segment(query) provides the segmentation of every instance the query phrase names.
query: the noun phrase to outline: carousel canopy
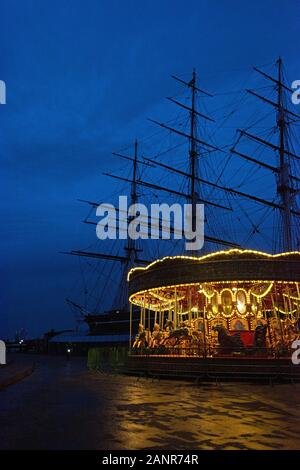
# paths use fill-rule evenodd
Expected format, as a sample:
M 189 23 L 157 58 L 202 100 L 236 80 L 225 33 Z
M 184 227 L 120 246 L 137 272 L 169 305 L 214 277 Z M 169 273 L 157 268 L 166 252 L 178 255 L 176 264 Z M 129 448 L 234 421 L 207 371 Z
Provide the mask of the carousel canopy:
M 184 256 L 166 257 L 155 261 L 145 267 L 132 268 L 128 274 L 129 290 L 130 295 L 150 289 L 171 286 L 204 282 L 249 281 L 275 281 L 300 282 L 300 252 L 296 252 L 282 253 L 273 255 L 257 251 L 232 249 L 233 250 L 222 251 L 211 253 L 201 257 L 192 257 Z

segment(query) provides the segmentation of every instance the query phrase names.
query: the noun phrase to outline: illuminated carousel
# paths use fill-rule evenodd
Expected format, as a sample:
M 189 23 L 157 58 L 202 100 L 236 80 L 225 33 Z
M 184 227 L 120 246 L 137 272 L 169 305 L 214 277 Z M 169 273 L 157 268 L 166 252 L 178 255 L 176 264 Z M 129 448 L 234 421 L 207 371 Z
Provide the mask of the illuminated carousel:
M 154 376 L 159 371 L 171 371 L 171 375 L 180 375 L 180 371 L 189 371 L 196 376 L 222 373 L 235 371 L 237 375 L 242 372 L 246 374 L 268 374 L 271 370 L 273 375 L 299 376 L 299 367 L 293 365 L 291 359 L 293 342 L 300 337 L 300 252 L 283 253 L 274 255 L 248 250 L 239 250 L 235 249 L 213 253 L 200 257 L 175 256 L 157 260 L 145 267 L 133 268 L 128 275 L 131 312 L 138 307 L 140 311 L 140 320 L 138 332 L 130 331 L 130 363 L 132 368 L 141 371 L 153 371 Z

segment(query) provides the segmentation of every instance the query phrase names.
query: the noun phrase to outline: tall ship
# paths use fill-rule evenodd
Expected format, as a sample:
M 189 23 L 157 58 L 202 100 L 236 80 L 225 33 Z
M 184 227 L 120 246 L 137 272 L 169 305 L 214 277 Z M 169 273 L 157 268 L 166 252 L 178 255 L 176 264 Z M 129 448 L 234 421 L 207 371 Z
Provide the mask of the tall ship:
M 106 176 L 121 183 L 117 194 L 122 194 L 126 185 L 130 188 L 128 204 L 175 203 L 191 205 L 191 230 L 196 228 L 197 204 L 204 204 L 204 244 L 200 251 L 187 251 L 175 225 L 169 227 L 168 220 L 158 217 L 156 223 L 157 236 L 151 238 L 148 220 L 139 213 L 140 236 L 136 240 L 120 235 L 125 226 L 119 225 L 119 239 L 112 243 L 111 250 L 72 250 L 69 254 L 88 261 L 88 269 L 95 270 L 94 263 L 100 267 L 100 276 L 105 272 L 104 281 L 95 275 L 93 287 L 84 286 L 85 303 L 72 299 L 67 300 L 89 327 L 89 335 L 107 338 L 106 344 L 127 344 L 130 352 L 130 363 L 133 370 L 161 369 L 162 359 L 171 358 L 170 367 L 178 367 L 178 359 L 184 371 L 187 362 L 211 368 L 211 360 L 224 365 L 226 360 L 259 361 L 290 357 L 293 341 L 299 338 L 300 282 L 300 230 L 299 215 L 300 161 L 296 130 L 300 117 L 290 106 L 293 90 L 285 81 L 282 59 L 278 58 L 272 69 L 273 74 L 254 66 L 255 73 L 265 81 L 264 85 L 247 90 L 224 111 L 221 122 L 217 122 L 207 110 L 209 101 L 213 102 L 213 95 L 199 87 L 196 71 L 187 79 L 172 76 L 182 90 L 168 99 L 178 110 L 176 118 L 166 122 L 154 119 L 148 120 L 159 129 L 154 136 L 156 150 L 152 154 L 149 143 L 135 141 L 132 153 L 113 153 L 114 157 L 125 161 L 131 166 L 120 174 L 105 172 Z M 237 128 L 233 141 L 220 145 L 216 138 L 218 132 L 224 140 L 232 118 L 249 98 L 263 104 L 260 114 L 256 109 L 246 127 Z M 96 226 L 95 210 L 103 201 L 83 200 L 91 208 L 85 223 Z M 130 223 L 134 217 L 118 213 Z M 109 298 L 111 302 L 106 310 L 101 307 Z M 169 240 L 163 233 L 169 230 L 171 235 Z

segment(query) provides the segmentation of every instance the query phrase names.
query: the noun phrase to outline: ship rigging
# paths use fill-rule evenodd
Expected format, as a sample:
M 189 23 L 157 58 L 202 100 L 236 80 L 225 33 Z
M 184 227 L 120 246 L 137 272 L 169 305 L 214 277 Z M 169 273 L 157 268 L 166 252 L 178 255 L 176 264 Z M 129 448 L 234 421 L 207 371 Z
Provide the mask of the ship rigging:
M 277 99 L 269 99 L 253 89 L 246 89 L 247 95 L 265 104 L 276 112 L 276 125 L 272 128 L 271 139 L 250 133 L 251 125 L 237 131 L 237 136 L 233 144 L 221 147 L 213 141 L 209 143 L 205 138 L 205 127 L 198 124 L 204 122 L 215 126 L 215 119 L 204 112 L 204 106 L 198 107 L 206 98 L 212 99 L 213 95 L 199 87 L 195 69 L 189 81 L 176 76 L 171 77 L 188 91 L 190 96 L 189 103 L 170 96 L 169 101 L 188 115 L 188 127 L 176 126 L 153 119 L 148 120 L 160 129 L 188 143 L 188 155 L 182 168 L 166 161 L 159 153 L 154 156 L 145 155 L 141 152 L 139 143 L 135 140 L 133 156 L 120 153 L 112 153 L 116 157 L 130 162 L 132 166 L 131 177 L 104 172 L 105 176 L 131 186 L 130 203 L 135 205 L 139 200 L 141 191 L 147 190 L 183 201 L 187 201 L 192 204 L 192 227 L 195 227 L 196 203 L 203 203 L 207 209 L 206 213 L 207 227 L 205 238 L 204 254 L 217 249 L 235 249 L 248 248 L 250 237 L 241 240 L 238 229 L 232 239 L 223 236 L 231 230 L 216 230 L 213 226 L 220 225 L 215 220 L 222 222 L 228 228 L 242 202 L 247 201 L 268 211 L 260 212 L 261 218 L 252 221 L 252 211 L 243 211 L 243 222 L 238 215 L 236 226 L 247 220 L 250 225 L 250 234 L 251 239 L 264 234 L 260 227 L 267 217 L 276 213 L 279 217 L 273 217 L 273 243 L 268 249 L 273 252 L 281 251 L 290 252 L 299 249 L 300 243 L 299 204 L 299 158 L 293 145 L 292 125 L 299 122 L 300 116 L 289 109 L 287 94 L 293 92 L 284 81 L 282 58 L 276 61 L 277 77 L 275 77 L 254 66 L 255 72 L 271 83 Z M 107 253 L 102 251 L 72 250 L 69 254 L 83 258 L 116 262 L 121 265 L 121 273 L 111 311 L 128 312 L 128 300 L 127 273 L 134 267 L 147 265 L 156 258 L 150 253 L 145 254 L 142 245 L 135 240 L 128 239 L 122 253 Z M 258 188 L 252 183 L 250 191 L 242 190 L 236 175 L 225 184 L 226 169 L 231 164 L 235 165 L 238 160 L 244 162 L 251 180 L 252 166 L 275 176 L 276 186 L 276 194 L 268 198 L 256 191 Z M 165 171 L 169 176 L 167 185 L 144 177 L 140 169 Z M 101 317 L 100 312 L 94 310 L 89 312 L 74 301 L 68 300 L 70 304 L 93 322 Z M 83 200 L 93 211 L 99 206 L 100 201 Z M 257 154 L 263 150 L 269 157 L 268 150 L 276 155 L 275 161 Z M 184 254 L 181 248 L 170 243 L 171 250 L 177 249 L 177 254 Z M 160 231 L 164 229 L 164 220 L 158 220 L 157 227 Z M 85 223 L 96 226 L 97 222 L 86 218 Z M 201 163 L 209 161 L 204 172 Z M 217 167 L 222 171 L 206 171 Z M 230 214 L 231 220 L 225 218 L 223 214 Z M 247 171 L 242 176 L 247 183 Z M 271 180 L 266 175 L 266 183 Z M 253 151 L 251 145 L 257 145 Z M 212 137 L 214 132 L 208 132 Z M 198 252 L 191 255 L 198 256 Z M 245 147 L 251 150 L 246 152 Z

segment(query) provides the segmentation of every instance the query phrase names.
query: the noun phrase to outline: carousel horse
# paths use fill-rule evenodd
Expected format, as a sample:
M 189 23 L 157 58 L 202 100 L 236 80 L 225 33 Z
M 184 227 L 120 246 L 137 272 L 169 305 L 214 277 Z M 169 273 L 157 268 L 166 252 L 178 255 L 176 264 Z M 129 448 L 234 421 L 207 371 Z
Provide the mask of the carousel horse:
M 284 328 L 284 335 L 287 340 L 288 343 L 290 344 L 295 340 L 299 339 L 299 333 L 297 330 L 297 325 L 291 325 L 291 324 Z
M 183 342 L 184 341 L 188 340 L 189 341 L 191 340 L 191 336 L 189 334 L 189 329 L 186 327 L 182 327 L 180 328 L 171 330 L 171 328 L 169 331 L 167 337 L 163 340 L 162 344 L 168 346 L 176 346 Z
M 272 347 L 275 352 L 276 357 L 288 356 L 290 354 L 287 346 L 286 341 L 289 342 L 289 340 L 285 340 L 284 333 L 283 329 L 281 330 L 278 324 L 278 320 L 274 319 L 271 323 L 272 333 Z
M 218 332 L 218 342 L 220 346 L 220 353 L 223 354 L 234 352 L 240 352 L 240 351 L 245 349 L 244 345 L 241 339 L 240 333 L 235 333 L 232 337 L 225 328 L 221 325 L 217 325 L 212 329 Z
M 291 355 L 290 348 L 293 342 L 294 341 L 300 338 L 300 335 L 296 324 L 293 325 L 291 324 L 288 325 L 283 327 L 283 329 L 279 334 L 279 330 L 277 336 L 275 343 L 275 352 L 278 357 L 283 356 L 287 356 Z
M 192 338 L 192 341 L 195 345 L 202 346 L 204 345 L 204 333 L 198 330 L 193 330 L 191 334 Z

